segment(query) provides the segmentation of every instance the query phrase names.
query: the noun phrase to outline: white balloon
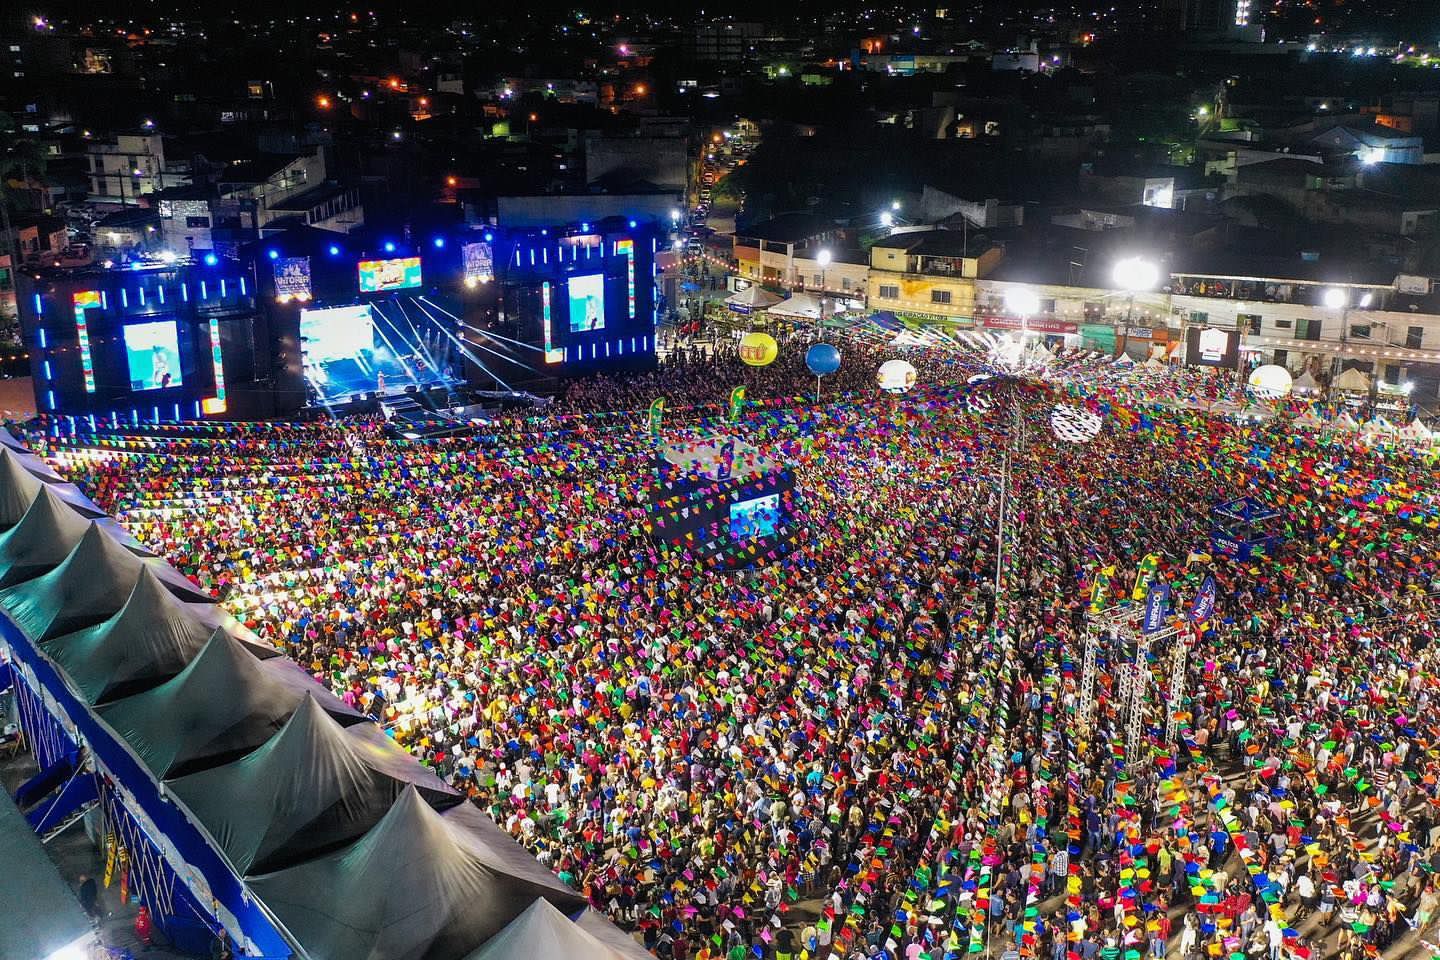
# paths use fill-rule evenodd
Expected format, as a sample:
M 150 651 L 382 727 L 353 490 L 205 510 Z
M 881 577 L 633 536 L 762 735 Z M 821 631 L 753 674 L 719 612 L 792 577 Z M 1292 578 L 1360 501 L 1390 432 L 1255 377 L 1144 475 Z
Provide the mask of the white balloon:
M 909 391 L 915 384 L 917 377 L 917 372 L 913 365 L 902 359 L 893 359 L 882 364 L 877 373 L 877 384 L 883 390 L 890 393 L 901 394 Z
M 1094 438 L 1101 431 L 1103 423 L 1098 415 L 1083 407 L 1069 404 L 1056 406 L 1051 410 L 1050 420 L 1052 429 L 1058 438 L 1073 443 L 1084 443 Z
M 1259 398 L 1272 400 L 1283 398 L 1291 393 L 1293 382 L 1292 376 L 1285 367 L 1273 363 L 1256 368 L 1248 377 L 1248 385 Z

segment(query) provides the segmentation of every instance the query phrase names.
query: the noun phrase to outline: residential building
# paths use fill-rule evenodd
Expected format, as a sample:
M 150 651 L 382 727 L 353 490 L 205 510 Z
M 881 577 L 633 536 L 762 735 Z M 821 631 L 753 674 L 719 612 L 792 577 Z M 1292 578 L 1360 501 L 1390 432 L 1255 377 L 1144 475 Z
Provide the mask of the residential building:
M 787 287 L 793 284 L 796 274 L 795 253 L 808 247 L 818 249 L 828 244 L 837 246 L 840 233 L 834 222 L 808 214 L 793 213 L 784 215 L 737 231 L 733 240 L 734 256 L 738 264 L 738 274 L 743 278 L 772 287 Z
M 1003 258 L 1003 250 L 981 234 L 967 231 L 924 230 L 897 233 L 876 242 L 870 251 L 870 268 L 868 280 L 868 303 L 871 308 L 928 319 L 971 322 L 975 316 L 976 292 L 975 281 L 987 275 Z
M 158 134 L 121 134 L 112 141 L 91 141 L 86 147 L 91 199 L 101 204 L 140 205 L 143 197 L 166 188 L 166 163 L 162 136 Z M 172 180 L 170 186 L 179 185 Z

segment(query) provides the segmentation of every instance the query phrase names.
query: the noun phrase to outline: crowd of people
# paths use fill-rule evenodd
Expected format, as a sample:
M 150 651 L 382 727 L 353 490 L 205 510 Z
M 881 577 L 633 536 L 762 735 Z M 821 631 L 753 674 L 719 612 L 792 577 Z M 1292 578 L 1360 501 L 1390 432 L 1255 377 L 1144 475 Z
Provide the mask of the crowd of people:
M 513 415 L 470 437 L 396 442 L 370 421 L 251 427 L 135 438 L 32 438 L 95 499 L 333 689 L 473 798 L 507 831 L 665 960 L 995 956 L 1085 960 L 1437 955 L 1437 675 L 1431 600 L 1437 556 L 1436 470 L 1422 456 L 1299 433 L 1285 416 L 1259 426 L 1206 416 L 1174 401 L 1189 390 L 1214 398 L 1235 386 L 1178 372 L 1130 377 L 1071 363 L 1059 385 L 977 377 L 980 366 L 946 351 L 912 351 L 921 385 L 904 397 L 873 389 L 882 349 L 852 345 L 818 405 L 799 349 L 764 369 L 706 355 L 637 379 L 580 382 L 546 415 Z M 785 558 L 725 573 L 653 535 L 654 442 L 640 416 L 657 395 L 670 400 L 679 430 L 739 436 L 796 473 L 795 515 Z M 1142 740 L 1126 743 L 1128 646 L 1090 631 L 1153 578 L 1174 590 L 1173 633 L 1140 658 Z M 1278 510 L 1276 549 L 1243 562 L 1211 549 L 1211 507 L 1244 493 Z M 1049 428 L 1055 405 L 1083 406 L 1104 424 L 1093 438 L 1064 440 Z M 1208 576 L 1217 584 L 1214 614 L 1191 620 L 1188 607 Z M 736 423 L 723 420 L 729 388 L 745 383 L 751 403 Z M 1090 635 L 1098 652 L 1091 709 L 1084 655 Z

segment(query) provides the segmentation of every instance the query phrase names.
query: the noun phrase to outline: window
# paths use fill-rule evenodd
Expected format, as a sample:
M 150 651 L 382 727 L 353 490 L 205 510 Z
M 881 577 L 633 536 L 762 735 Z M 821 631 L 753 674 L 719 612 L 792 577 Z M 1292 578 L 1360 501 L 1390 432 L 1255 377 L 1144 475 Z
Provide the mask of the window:
M 845 291 L 851 290 L 851 281 L 849 277 L 841 277 L 841 289 Z
M 952 301 L 952 295 L 950 290 L 931 290 L 931 302 L 935 304 L 950 304 Z
M 1357 339 L 1370 339 L 1371 335 L 1371 325 L 1367 324 L 1352 324 L 1350 328 L 1350 337 Z
M 186 224 L 187 228 L 210 228 L 210 218 L 207 216 L 186 216 Z
M 1039 301 L 1040 307 L 1039 311 L 1041 315 L 1053 316 L 1056 311 L 1056 299 L 1042 299 Z
M 1296 339 L 1302 339 L 1314 341 L 1319 340 L 1322 326 L 1322 320 L 1317 318 L 1302 318 L 1296 321 Z
M 885 299 L 899 299 L 900 294 L 898 285 L 880 285 L 878 288 L 878 297 Z
M 1288 351 L 1284 349 L 1276 349 L 1274 352 L 1273 364 L 1284 367 L 1287 366 L 1288 356 Z
M 1292 329 L 1293 323 L 1291 319 L 1276 319 L 1274 322 L 1276 329 L 1287 330 Z
M 1255 314 L 1237 314 L 1237 325 L 1244 331 L 1252 335 L 1260 335 L 1262 320 L 1261 315 Z
M 1384 379 L 1385 383 L 1392 386 L 1396 386 L 1400 383 L 1401 367 L 1393 364 L 1387 364 L 1384 369 Z
M 824 286 L 823 277 L 820 273 L 812 276 L 813 281 L 812 286 L 818 289 L 822 289 Z
M 1422 348 L 1424 331 L 1422 326 L 1409 326 L 1407 330 L 1406 341 L 1406 347 L 1412 349 L 1418 349 Z

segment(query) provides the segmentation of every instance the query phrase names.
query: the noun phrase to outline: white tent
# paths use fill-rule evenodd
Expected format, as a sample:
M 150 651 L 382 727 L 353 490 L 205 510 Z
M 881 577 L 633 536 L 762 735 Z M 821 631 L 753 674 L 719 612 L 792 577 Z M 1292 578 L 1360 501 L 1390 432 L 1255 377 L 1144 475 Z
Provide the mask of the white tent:
M 1375 417 L 1364 424 L 1361 430 L 1362 436 L 1374 437 L 1395 435 L 1396 427 L 1389 421 L 1382 417 Z
M 1319 392 L 1319 385 L 1309 371 L 1307 370 L 1294 380 L 1292 384 L 1292 392 L 1297 393 L 1314 393 Z
M 768 312 L 772 315 L 786 317 L 814 320 L 821 316 L 821 299 L 806 293 L 795 293 L 782 302 L 768 308 Z
M 1349 392 L 1368 392 L 1370 388 L 1370 379 L 1368 375 L 1356 368 L 1349 368 L 1337 376 L 1332 383 L 1332 389 Z
M 1411 423 L 1400 429 L 1399 433 L 1403 437 L 1419 445 L 1428 443 L 1432 438 L 1433 434 L 1417 417 Z
M 726 298 L 725 304 L 743 308 L 745 312 L 751 312 L 765 309 L 774 304 L 779 302 L 781 298 L 756 284 L 752 284 L 744 290 L 737 292 Z

